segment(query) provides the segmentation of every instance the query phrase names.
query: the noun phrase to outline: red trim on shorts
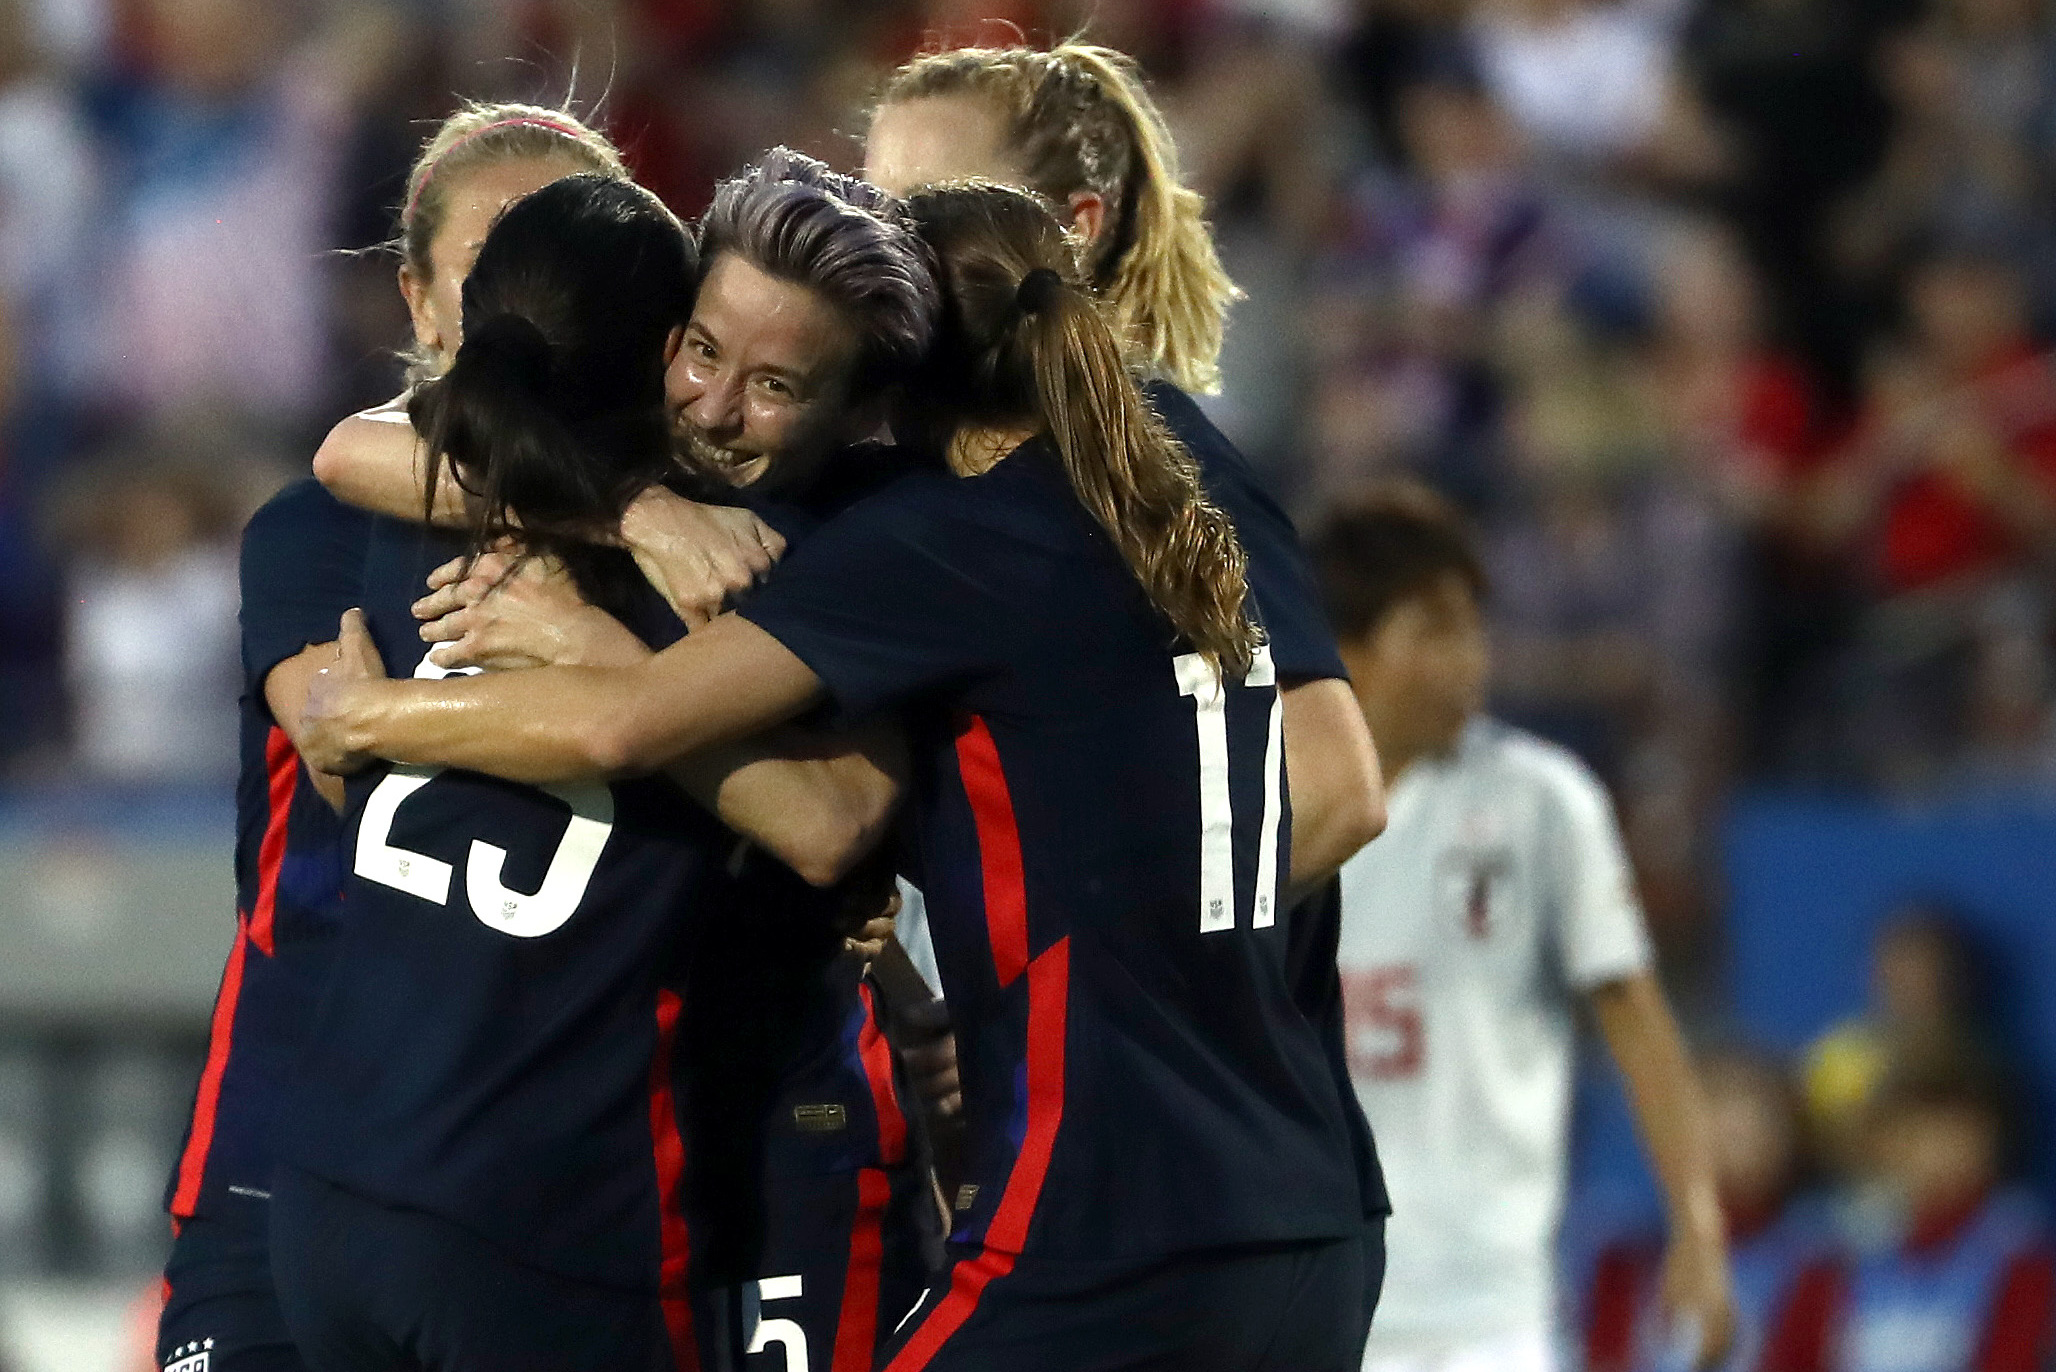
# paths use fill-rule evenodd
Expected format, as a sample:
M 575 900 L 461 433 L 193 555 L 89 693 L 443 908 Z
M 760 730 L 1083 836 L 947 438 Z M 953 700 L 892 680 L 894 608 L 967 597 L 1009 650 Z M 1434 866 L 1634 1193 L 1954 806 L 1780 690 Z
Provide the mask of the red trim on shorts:
M 956 747 L 961 777 L 977 830 L 989 940 L 999 986 L 1006 989 L 1026 970 L 1029 959 L 1024 877 L 1018 827 L 1004 771 L 991 734 L 983 718 L 970 714 L 957 735 Z
M 883 1252 L 882 1223 L 891 1198 L 891 1180 L 883 1169 L 865 1168 L 857 1172 L 858 1204 L 852 1230 L 848 1261 L 830 1372 L 870 1372 L 875 1360 Z
M 208 1053 L 198 1087 L 187 1143 L 179 1163 L 177 1183 L 169 1209 L 175 1218 L 192 1216 L 200 1195 L 213 1140 L 222 1085 L 232 1050 L 236 1013 L 242 987 L 245 962 L 250 941 L 248 923 L 239 913 L 236 937 L 221 980 L 211 1022 Z
M 900 1165 L 906 1160 L 908 1125 L 897 1095 L 890 1044 L 879 1026 L 872 989 L 868 984 L 859 981 L 858 989 L 864 1011 L 864 1021 L 859 1032 L 858 1053 L 871 1093 L 877 1127 L 880 1164 L 887 1167 Z
M 678 1123 L 671 1080 L 672 1055 L 683 1000 L 670 989 L 658 988 L 656 1004 L 656 1041 L 650 1071 L 650 1124 L 659 1203 L 660 1252 L 659 1299 L 678 1372 L 697 1372 L 700 1364 L 689 1293 L 690 1242 L 684 1215 L 683 1182 L 686 1162 L 685 1145 Z
M 1028 1095 L 1027 1123 L 1024 1139 L 978 1256 L 958 1262 L 952 1270 L 950 1292 L 933 1307 L 885 1372 L 919 1372 L 971 1316 L 990 1281 L 1011 1271 L 1025 1239 L 1046 1175 L 1062 1116 L 1068 998 L 1068 937 L 1051 946 L 1027 967 L 1029 1004 L 1026 1071 Z
M 258 889 L 250 920 L 250 939 L 265 956 L 275 956 L 274 918 L 279 876 L 286 848 L 288 822 L 300 772 L 299 758 L 285 732 L 275 724 L 267 734 L 265 750 L 269 805 L 267 823 L 258 854 Z

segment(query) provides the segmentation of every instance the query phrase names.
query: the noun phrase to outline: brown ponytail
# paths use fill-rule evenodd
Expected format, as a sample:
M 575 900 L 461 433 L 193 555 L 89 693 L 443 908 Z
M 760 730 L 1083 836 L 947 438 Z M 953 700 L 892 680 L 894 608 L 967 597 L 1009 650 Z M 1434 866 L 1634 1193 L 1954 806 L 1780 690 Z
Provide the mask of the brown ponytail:
M 945 321 L 921 395 L 948 409 L 932 417 L 941 427 L 1030 425 L 1049 434 L 1080 502 L 1107 533 L 1140 586 L 1179 635 L 1231 677 L 1245 673 L 1262 638 L 1245 613 L 1246 559 L 1230 521 L 1202 492 L 1196 465 L 1144 400 L 1104 304 L 1091 292 L 1078 271 L 1074 247 L 1047 208 L 1026 193 L 986 183 L 963 183 L 919 192 L 907 202 L 909 212 L 936 254 L 946 288 Z

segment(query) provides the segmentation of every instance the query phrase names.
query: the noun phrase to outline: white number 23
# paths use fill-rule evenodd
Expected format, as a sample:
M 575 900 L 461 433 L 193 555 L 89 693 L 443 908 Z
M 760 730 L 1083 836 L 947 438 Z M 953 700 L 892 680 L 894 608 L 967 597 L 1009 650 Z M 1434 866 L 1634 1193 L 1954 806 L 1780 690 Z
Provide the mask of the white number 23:
M 490 929 L 519 938 L 536 938 L 552 933 L 570 919 L 582 901 L 613 828 L 615 799 L 605 784 L 538 787 L 570 807 L 570 819 L 538 889 L 530 894 L 510 889 L 501 881 L 508 850 L 478 839 L 470 842 L 465 871 L 466 895 L 473 914 Z M 389 840 L 398 811 L 409 798 L 440 775 L 442 768 L 396 767 L 371 791 L 360 824 L 353 863 L 354 874 L 438 905 L 449 905 L 452 864 L 395 845 Z M 446 674 L 424 660 L 416 676 Z

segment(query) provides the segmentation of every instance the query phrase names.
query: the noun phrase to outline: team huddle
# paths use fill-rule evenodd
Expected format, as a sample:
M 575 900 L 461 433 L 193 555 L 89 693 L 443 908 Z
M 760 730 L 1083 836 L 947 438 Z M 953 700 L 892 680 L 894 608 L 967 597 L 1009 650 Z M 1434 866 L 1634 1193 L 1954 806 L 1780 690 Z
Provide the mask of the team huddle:
M 1125 57 L 1080 44 L 932 52 L 893 74 L 871 114 L 863 180 L 781 149 L 722 185 L 691 229 L 633 180 L 604 138 L 561 110 L 467 107 L 432 137 L 409 179 L 397 250 L 417 347 L 402 400 L 346 421 L 245 532 L 238 923 L 187 1140 L 174 1174 L 159 1365 L 177 1372 L 586 1369 L 1325 1369 L 1438 1364 L 1482 1339 L 1525 1366 L 1547 1367 L 1549 1156 L 1564 1108 L 1569 1015 L 1535 970 L 1588 993 L 1631 1081 L 1673 1208 L 1670 1301 L 1716 1358 L 1733 1322 L 1689 1077 L 1658 994 L 1604 796 L 1565 756 L 1477 719 L 1479 574 L 1455 519 L 1422 491 L 1385 491 L 1305 553 L 1290 522 L 1188 394 L 1214 386 L 1229 282 L 1159 116 Z M 1501 1085 L 1540 1120 L 1475 1160 L 1486 1212 L 1403 1180 L 1467 1164 L 1418 1124 Z M 1371 1127 L 1400 1139 L 1392 1294 L 1383 1311 L 1388 1203 Z M 1451 1260 L 1465 1226 L 1501 1235 L 1493 1261 Z M 1480 834 L 1468 805 L 1517 808 L 1509 832 Z M 1387 838 L 1384 790 L 1373 735 L 1397 783 Z

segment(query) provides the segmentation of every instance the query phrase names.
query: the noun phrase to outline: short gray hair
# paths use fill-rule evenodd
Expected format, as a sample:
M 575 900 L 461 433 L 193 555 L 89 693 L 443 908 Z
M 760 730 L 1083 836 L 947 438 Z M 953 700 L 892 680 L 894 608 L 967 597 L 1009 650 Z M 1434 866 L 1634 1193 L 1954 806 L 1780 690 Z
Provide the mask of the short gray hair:
M 705 269 L 722 253 L 733 253 L 761 271 L 812 289 L 850 320 L 859 337 L 856 384 L 868 388 L 903 382 L 925 357 L 941 314 L 941 295 L 930 251 L 893 197 L 859 178 L 837 173 L 816 159 L 780 146 L 743 174 L 721 183 L 700 224 L 701 261 Z

